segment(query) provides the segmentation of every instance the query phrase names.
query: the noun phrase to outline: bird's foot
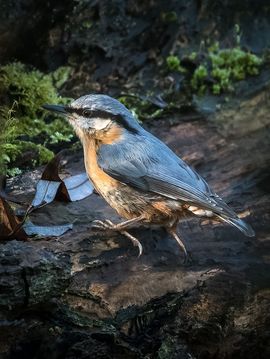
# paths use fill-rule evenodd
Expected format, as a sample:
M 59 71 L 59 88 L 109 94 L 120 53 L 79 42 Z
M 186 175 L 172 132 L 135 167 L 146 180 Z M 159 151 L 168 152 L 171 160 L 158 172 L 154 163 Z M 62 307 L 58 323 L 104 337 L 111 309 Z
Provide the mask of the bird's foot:
M 92 228 L 100 230 L 119 230 L 116 227 L 118 226 L 116 225 L 109 220 L 105 220 L 103 221 L 99 220 L 95 220 L 92 225 Z
M 121 225 L 114 224 L 114 223 L 107 219 L 103 221 L 99 220 L 95 220 L 93 223 L 92 228 L 99 230 L 117 231 L 125 236 L 131 240 L 134 246 L 138 247 L 139 252 L 138 257 L 140 257 L 143 251 L 142 245 L 138 239 L 126 231 L 125 231 Z

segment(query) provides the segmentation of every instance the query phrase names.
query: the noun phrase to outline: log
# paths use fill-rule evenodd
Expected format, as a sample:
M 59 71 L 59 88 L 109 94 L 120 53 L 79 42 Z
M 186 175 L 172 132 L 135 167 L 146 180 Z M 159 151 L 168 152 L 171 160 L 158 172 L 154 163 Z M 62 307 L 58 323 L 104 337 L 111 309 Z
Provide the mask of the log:
M 247 98 L 224 106 L 218 111 L 192 122 L 183 121 L 179 118 L 170 126 L 167 119 L 148 125 L 152 131 L 201 173 L 218 193 L 254 227 L 257 238 L 248 238 L 232 227 L 194 218 L 184 218 L 179 225 L 179 231 L 193 257 L 192 265 L 182 264 L 183 256 L 174 240 L 161 229 L 133 228 L 134 233 L 141 239 L 144 250 L 143 255 L 137 259 L 137 251 L 126 238 L 116 235 L 101 234 L 91 229 L 91 220 L 109 218 L 116 222 L 120 219 L 106 203 L 95 194 L 79 202 L 55 202 L 38 210 L 30 216 L 34 223 L 47 225 L 74 222 L 74 229 L 61 237 L 52 239 L 33 239 L 26 242 L 11 241 L 0 243 L 0 301 L 1 311 L 0 334 L 0 353 L 3 358 L 113 358 L 270 358 L 270 279 L 269 232 L 270 226 L 269 175 L 270 145 L 269 86 Z M 12 196 L 16 195 L 20 201 L 31 201 L 42 169 L 9 180 L 8 188 Z M 70 175 L 83 171 L 82 152 L 69 157 L 67 167 Z

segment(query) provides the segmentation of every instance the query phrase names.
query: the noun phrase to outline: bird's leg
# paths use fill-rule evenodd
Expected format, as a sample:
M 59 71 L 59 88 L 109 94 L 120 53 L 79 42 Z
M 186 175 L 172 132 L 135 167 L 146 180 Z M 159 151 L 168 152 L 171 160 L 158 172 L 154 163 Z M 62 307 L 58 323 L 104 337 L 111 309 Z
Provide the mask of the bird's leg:
M 172 235 L 173 237 L 177 242 L 184 253 L 185 257 L 184 262 L 186 263 L 190 261 L 190 257 L 186 249 L 185 245 L 180 238 L 176 232 L 176 224 L 175 226 L 167 228 L 168 233 Z
M 131 240 L 134 246 L 137 246 L 139 250 L 139 254 L 138 257 L 140 257 L 142 253 L 143 249 L 141 244 L 139 240 L 135 237 L 126 231 L 125 230 L 127 227 L 142 220 L 145 216 L 141 216 L 122 222 L 118 224 L 115 224 L 109 220 L 102 221 L 98 220 L 94 221 L 94 225 L 93 223 L 94 228 L 104 230 L 110 230 L 117 231 L 125 236 Z

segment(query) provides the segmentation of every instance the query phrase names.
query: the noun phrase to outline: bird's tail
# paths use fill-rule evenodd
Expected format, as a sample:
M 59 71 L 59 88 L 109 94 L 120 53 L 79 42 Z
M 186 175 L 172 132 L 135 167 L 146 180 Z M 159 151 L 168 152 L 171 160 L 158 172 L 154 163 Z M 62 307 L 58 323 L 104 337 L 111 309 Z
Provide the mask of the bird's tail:
M 222 220 L 236 227 L 237 228 L 247 236 L 250 237 L 256 236 L 254 231 L 250 225 L 239 218 L 235 218 L 223 217 L 219 216 Z

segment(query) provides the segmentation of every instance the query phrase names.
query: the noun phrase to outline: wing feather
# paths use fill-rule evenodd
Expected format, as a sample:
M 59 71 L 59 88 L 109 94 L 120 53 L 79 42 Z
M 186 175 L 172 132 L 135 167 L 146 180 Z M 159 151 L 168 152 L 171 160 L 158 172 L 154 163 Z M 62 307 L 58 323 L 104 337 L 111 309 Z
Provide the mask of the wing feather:
M 204 179 L 183 161 L 178 157 L 163 143 L 149 133 L 144 131 L 139 135 L 129 135 L 128 140 L 124 140 L 114 144 L 101 146 L 98 155 L 98 161 L 100 166 L 106 173 L 122 182 L 130 185 L 140 190 L 153 192 L 168 198 L 192 203 L 204 208 L 211 210 L 215 213 L 233 218 L 238 218 L 235 213 L 219 196 L 214 193 Z

